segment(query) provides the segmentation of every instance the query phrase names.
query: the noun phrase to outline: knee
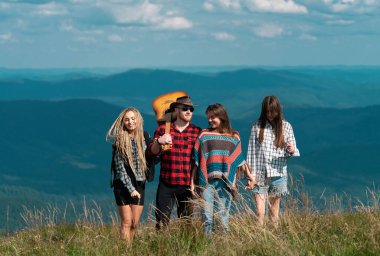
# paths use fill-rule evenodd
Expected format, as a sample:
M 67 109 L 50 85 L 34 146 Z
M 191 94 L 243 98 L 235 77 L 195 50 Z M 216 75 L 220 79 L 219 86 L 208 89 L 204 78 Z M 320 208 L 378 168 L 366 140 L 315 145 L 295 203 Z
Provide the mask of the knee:
M 134 230 L 137 229 L 138 223 L 134 221 L 133 220 L 130 226 L 130 229 Z
M 259 221 L 263 221 L 265 217 L 265 208 L 264 210 L 262 209 L 256 209 L 255 213 L 256 217 Z
M 260 211 L 257 211 L 256 214 L 257 218 L 262 219 L 265 217 L 265 213 Z
M 121 224 L 122 229 L 127 229 L 131 228 L 132 224 L 132 222 L 130 221 L 122 221 Z
M 279 213 L 279 207 L 280 209 L 279 204 L 272 204 L 270 207 L 270 211 L 272 215 L 275 215 Z

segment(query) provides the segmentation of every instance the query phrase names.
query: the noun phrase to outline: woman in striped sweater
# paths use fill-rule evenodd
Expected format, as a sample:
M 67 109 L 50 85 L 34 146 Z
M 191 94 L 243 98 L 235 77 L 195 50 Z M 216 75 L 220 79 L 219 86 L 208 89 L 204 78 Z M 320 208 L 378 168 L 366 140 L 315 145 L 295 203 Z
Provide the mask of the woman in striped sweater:
M 195 143 L 194 152 L 194 157 L 197 168 L 194 168 L 191 181 L 191 190 L 194 194 L 195 187 L 194 182 L 196 174 L 198 174 L 200 188 L 203 188 L 203 197 L 205 204 L 203 211 L 204 223 L 204 231 L 208 236 L 215 228 L 215 222 L 220 223 L 224 232 L 228 232 L 229 214 L 232 196 L 231 191 L 235 186 L 236 174 L 239 167 L 244 171 L 249 181 L 246 188 L 252 189 L 255 183 L 242 154 L 241 143 L 238 132 L 232 129 L 226 109 L 220 103 L 216 103 L 207 107 L 206 113 L 210 127 L 202 131 Z

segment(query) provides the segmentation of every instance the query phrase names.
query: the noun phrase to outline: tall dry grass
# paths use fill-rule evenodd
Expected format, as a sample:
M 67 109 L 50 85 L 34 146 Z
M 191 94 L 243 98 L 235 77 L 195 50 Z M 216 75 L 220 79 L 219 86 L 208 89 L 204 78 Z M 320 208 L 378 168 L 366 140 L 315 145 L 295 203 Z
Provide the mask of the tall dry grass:
M 366 191 L 367 196 L 365 201 L 352 198 L 347 194 L 337 195 L 327 195 L 323 194 L 315 198 L 310 195 L 303 186 L 302 178 L 298 180 L 290 179 L 291 194 L 282 200 L 281 209 L 281 217 L 278 227 L 273 226 L 269 220 L 262 227 L 257 225 L 252 204 L 252 196 L 250 191 L 244 191 L 243 199 L 234 202 L 233 213 L 230 219 L 230 230 L 227 234 L 215 232 L 211 238 L 204 236 L 202 222 L 200 217 L 201 199 L 195 199 L 195 214 L 191 224 L 173 218 L 168 230 L 156 232 L 153 217 L 139 227 L 137 238 L 129 245 L 119 239 L 119 218 L 116 211 L 107 213 L 112 221 L 108 223 L 104 222 L 105 215 L 95 201 L 87 202 L 83 198 L 83 208 L 75 209 L 74 205 L 69 202 L 63 210 L 53 206 L 42 209 L 30 209 L 24 208 L 22 215 L 27 228 L 22 231 L 2 237 L 0 244 L 0 255 L 7 255 L 380 255 L 380 218 L 379 205 L 380 195 L 379 191 L 371 190 Z M 67 216 L 69 211 L 74 214 L 75 218 L 68 220 Z

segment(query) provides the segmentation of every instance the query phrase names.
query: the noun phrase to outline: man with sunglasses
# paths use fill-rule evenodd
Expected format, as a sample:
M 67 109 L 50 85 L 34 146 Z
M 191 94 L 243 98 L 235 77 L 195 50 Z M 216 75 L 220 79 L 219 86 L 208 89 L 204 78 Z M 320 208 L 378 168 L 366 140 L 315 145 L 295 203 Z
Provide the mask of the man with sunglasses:
M 165 134 L 165 124 L 161 124 L 156 130 L 154 136 L 154 140 L 149 147 L 149 151 L 154 155 L 160 155 L 161 163 L 160 178 L 156 198 L 156 228 L 159 229 L 163 226 L 167 228 L 174 203 L 176 203 L 177 209 L 177 217 L 189 220 L 192 213 L 192 206 L 189 201 L 192 195 L 190 188 L 190 181 L 191 171 L 194 164 L 192 154 L 195 142 L 201 130 L 200 128 L 191 123 L 194 106 L 189 96 L 178 97 L 175 102 L 170 105 L 170 109 L 174 111 L 176 119 L 171 125 L 170 130 L 170 134 Z M 162 145 L 170 145 L 170 150 L 162 150 Z

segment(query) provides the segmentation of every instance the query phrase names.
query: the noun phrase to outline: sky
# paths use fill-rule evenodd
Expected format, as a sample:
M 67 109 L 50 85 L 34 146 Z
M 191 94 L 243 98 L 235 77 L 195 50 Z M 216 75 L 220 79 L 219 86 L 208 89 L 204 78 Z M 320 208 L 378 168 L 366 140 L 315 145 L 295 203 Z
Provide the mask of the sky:
M 142 1 L 122 0 L 64 0 L 60 1 L 38 0 L 0 0 L 0 68 L 70 68 L 103 67 L 160 67 L 183 66 L 284 66 L 325 65 L 380 65 L 380 0 L 170 0 L 146 0 Z

